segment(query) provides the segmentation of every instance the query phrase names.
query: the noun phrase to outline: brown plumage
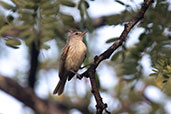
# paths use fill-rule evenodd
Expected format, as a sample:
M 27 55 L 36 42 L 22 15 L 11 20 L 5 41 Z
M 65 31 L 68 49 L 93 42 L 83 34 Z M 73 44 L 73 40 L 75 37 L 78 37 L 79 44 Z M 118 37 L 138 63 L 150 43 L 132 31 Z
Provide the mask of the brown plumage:
M 85 45 L 82 40 L 86 32 L 72 31 L 71 31 L 68 36 L 67 42 L 65 46 L 61 55 L 60 61 L 59 64 L 59 77 L 60 79 L 53 93 L 53 94 L 57 94 L 57 92 L 59 96 L 60 95 L 62 94 L 64 90 L 65 84 L 68 78 L 68 81 L 72 79 L 72 78 L 79 69 L 84 60 L 86 56 L 86 51 L 87 49 Z

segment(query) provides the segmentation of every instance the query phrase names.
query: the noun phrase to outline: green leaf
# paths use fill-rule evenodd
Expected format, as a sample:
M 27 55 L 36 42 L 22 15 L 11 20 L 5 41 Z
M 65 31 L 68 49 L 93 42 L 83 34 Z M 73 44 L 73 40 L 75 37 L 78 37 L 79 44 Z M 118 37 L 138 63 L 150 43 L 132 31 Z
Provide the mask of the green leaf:
M 28 29 L 24 31 L 19 34 L 19 37 L 22 38 L 30 38 L 28 37 L 33 36 L 34 33 L 32 33 L 34 32 Z M 24 26 L 23 25 L 23 27 L 24 27 Z
M 115 37 L 117 38 L 110 38 L 110 39 L 105 42 L 107 43 L 113 43 L 115 41 L 119 40 L 119 37 Z
M 63 0 L 59 2 L 62 3 L 60 4 L 70 7 L 75 7 L 75 3 L 70 1 Z
M 32 35 L 28 36 L 29 37 L 25 40 L 25 44 L 28 46 L 30 46 L 30 45 L 34 40 L 35 39 L 34 35 Z
M 45 30 L 47 31 L 42 32 L 43 39 L 41 39 L 41 41 L 45 41 L 44 40 L 47 41 L 51 40 L 55 35 L 54 31 L 49 30 Z M 48 40 L 47 39 L 45 40 L 44 37 L 45 39 L 47 36 Z
M 35 3 L 33 1 L 29 1 L 23 0 L 24 8 L 33 9 L 35 7 Z
M 23 24 L 25 25 L 21 25 L 16 27 L 17 29 L 22 30 L 31 29 L 32 27 L 32 25 L 28 24 Z
M 89 32 L 93 32 L 94 27 L 93 26 L 92 20 L 89 15 L 86 9 L 85 11 L 87 19 L 87 24 L 86 25 Z
M 98 88 L 100 89 L 101 87 L 101 85 L 98 74 L 97 75 L 97 71 L 95 74 L 95 78 L 97 83 Z
M 41 42 L 44 42 L 42 43 L 52 40 L 53 37 L 49 36 L 51 35 L 47 36 L 49 35 L 44 35 L 41 40 Z
M 22 44 L 21 43 L 19 40 L 15 39 L 7 39 L 6 41 L 6 45 L 11 47 L 14 48 L 19 48 L 17 47 Z
M 6 3 L 7 2 L 0 1 L 0 5 L 7 9 L 13 9 L 14 7 Z
M 168 79 L 170 77 L 165 74 L 162 75 L 163 77 Z
M 151 70 L 157 73 L 158 71 L 154 69 Z
M 11 15 L 7 16 L 7 18 L 8 22 L 12 22 L 14 19 L 15 18 Z
M 41 47 L 41 49 L 45 49 L 46 50 L 50 49 L 50 46 L 49 46 L 45 44 L 44 43 Z
M 157 76 L 157 73 L 152 73 L 148 76 Z
M 82 9 L 82 5 L 83 1 L 81 0 L 80 1 L 78 4 L 78 9 L 81 10 Z
M 73 16 L 65 14 L 63 14 L 61 13 L 60 17 L 65 25 L 67 25 L 73 27 L 75 26 L 74 21 L 74 20 Z
M 169 80 L 163 80 L 163 83 L 165 83 Z
M 121 1 L 119 0 L 115 0 L 116 2 L 122 5 L 126 5 Z
M 53 28 L 57 27 L 53 24 L 55 23 L 46 23 L 48 24 L 43 24 L 42 27 L 46 30 L 53 30 Z
M 89 3 L 86 1 L 84 1 L 85 6 L 88 10 L 89 6 Z
M 0 22 L 0 28 L 3 27 L 4 26 L 6 21 L 5 20 L 4 15 L 1 15 L 0 13 L 0 20 L 1 24 Z M 0 29 L 0 30 L 1 30 L 2 29 Z
M 74 18 L 70 15 L 65 14 L 61 14 L 60 17 L 61 17 L 63 21 L 74 21 Z
M 117 52 L 113 55 L 111 59 L 112 61 L 116 60 L 121 53 L 123 51 L 119 51 Z
M 13 25 L 7 25 L 3 26 L 0 30 L 0 35 L 4 33 L 8 30 L 13 28 Z
M 167 69 L 171 72 L 171 65 L 167 65 Z
M 20 7 L 24 7 L 23 0 L 11 0 L 16 6 Z
M 40 13 L 43 15 L 51 15 L 55 14 L 55 15 L 59 12 L 57 10 L 51 9 L 48 9 L 44 10 Z
M 145 31 L 144 33 L 142 33 L 139 37 L 139 39 L 140 41 L 144 39 L 146 35 Z
M 49 17 L 51 16 L 42 18 L 41 22 L 42 20 L 42 23 L 48 23 L 48 24 L 52 22 L 57 22 L 58 21 L 56 17 Z
M 40 8 L 43 9 L 51 9 L 52 7 L 52 3 L 48 1 L 45 1 L 40 3 Z

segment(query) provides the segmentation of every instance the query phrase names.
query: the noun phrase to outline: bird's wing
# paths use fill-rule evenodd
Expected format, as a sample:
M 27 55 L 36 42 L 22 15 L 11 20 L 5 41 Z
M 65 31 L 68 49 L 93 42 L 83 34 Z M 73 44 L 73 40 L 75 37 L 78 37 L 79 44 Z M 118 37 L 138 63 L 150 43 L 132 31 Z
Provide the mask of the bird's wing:
M 63 54 L 62 52 L 59 65 L 59 75 L 60 79 L 62 79 L 62 75 L 63 75 L 65 71 L 65 66 L 64 68 L 66 59 L 70 46 L 68 45 L 66 45 L 63 50 Z

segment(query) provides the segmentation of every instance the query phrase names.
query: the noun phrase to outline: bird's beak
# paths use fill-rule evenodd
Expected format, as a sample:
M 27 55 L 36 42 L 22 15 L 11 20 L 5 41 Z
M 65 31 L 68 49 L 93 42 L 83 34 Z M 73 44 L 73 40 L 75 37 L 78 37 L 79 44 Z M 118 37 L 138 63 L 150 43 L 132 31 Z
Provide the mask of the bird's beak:
M 83 36 L 88 32 L 82 32 L 82 36 Z

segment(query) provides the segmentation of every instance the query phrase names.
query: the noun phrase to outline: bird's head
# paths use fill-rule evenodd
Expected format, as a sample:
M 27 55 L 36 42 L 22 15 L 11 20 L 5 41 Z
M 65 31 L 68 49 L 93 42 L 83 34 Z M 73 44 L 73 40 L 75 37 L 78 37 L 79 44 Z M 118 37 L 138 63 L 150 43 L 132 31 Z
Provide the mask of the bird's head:
M 83 32 L 76 30 L 71 30 L 73 31 L 69 31 L 68 36 L 69 39 L 82 40 L 84 36 L 86 33 L 87 32 Z

